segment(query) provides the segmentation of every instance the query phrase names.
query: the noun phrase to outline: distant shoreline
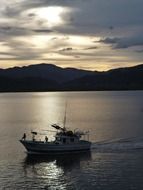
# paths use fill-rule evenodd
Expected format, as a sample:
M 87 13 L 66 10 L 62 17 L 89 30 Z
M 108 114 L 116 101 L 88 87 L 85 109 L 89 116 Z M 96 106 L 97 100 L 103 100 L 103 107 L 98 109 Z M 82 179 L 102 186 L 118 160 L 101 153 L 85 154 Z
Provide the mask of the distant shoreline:
M 71 90 L 63 91 L 65 90 L 61 91 L 56 90 L 58 91 L 54 90 L 56 91 L 1 91 L 0 94 L 5 93 L 36 93 L 40 92 L 41 93 L 45 93 L 50 92 L 48 93 L 53 92 L 111 92 L 116 91 L 114 92 L 120 91 L 118 92 L 124 91 L 122 92 L 129 91 L 143 91 L 143 89 L 133 89 L 135 90 L 132 89 L 128 90 L 130 89 L 126 90 L 75 90 L 77 91 L 73 90 Z

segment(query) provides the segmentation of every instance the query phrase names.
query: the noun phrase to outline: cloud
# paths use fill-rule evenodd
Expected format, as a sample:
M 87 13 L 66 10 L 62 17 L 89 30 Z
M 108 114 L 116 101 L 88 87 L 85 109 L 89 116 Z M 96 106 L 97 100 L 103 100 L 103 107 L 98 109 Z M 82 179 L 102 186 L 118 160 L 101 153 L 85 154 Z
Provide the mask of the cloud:
M 137 53 L 143 53 L 143 49 L 139 49 L 141 50 L 136 50 Z
M 120 38 L 108 38 L 107 36 L 107 38 L 99 40 L 99 42 L 102 42 L 106 44 L 117 44 L 118 42 L 119 40 L 120 42 Z M 96 40 L 96 42 L 97 42 L 97 41 Z
M 38 23 L 42 23 L 44 26 L 44 20 L 40 19 L 39 22 L 36 13 L 32 12 L 28 12 L 28 11 L 45 7 L 52 6 L 58 6 L 63 7 L 70 10 L 69 12 L 66 12 L 61 15 L 65 22 L 66 20 L 66 25 L 60 25 L 53 28 L 61 33 L 67 34 L 90 35 L 95 35 L 99 34 L 104 36 L 115 31 L 121 33 L 125 33 L 128 29 L 128 27 L 134 27 L 142 25 L 142 20 L 143 12 L 142 14 L 143 0 L 122 0 L 118 1 L 112 0 L 108 1 L 104 0 L 91 0 L 87 1 L 83 0 L 52 0 L 24 0 L 17 3 L 6 5 L 3 11 L 3 15 L 8 18 L 18 19 L 17 20 L 19 24 L 27 25 L 29 28 L 31 24 L 37 27 Z M 30 22 L 29 24 L 28 26 L 28 22 Z
M 49 33 L 53 32 L 53 30 L 45 29 L 34 29 L 33 31 L 37 33 Z
M 31 17 L 32 18 L 36 16 L 37 15 L 33 13 L 29 13 L 28 16 L 29 17 Z
M 85 50 L 94 50 L 99 48 L 96 46 L 92 46 L 84 49 Z
M 1 59 L 10 59 L 10 57 L 14 60 L 32 60 L 44 60 L 51 56 L 49 59 L 56 60 L 57 62 L 60 60 L 65 60 L 66 64 L 73 64 L 72 57 L 82 60 L 81 65 L 84 64 L 84 60 L 96 62 L 99 64 L 108 62 L 108 64 L 112 63 L 119 64 L 119 61 L 124 62 L 124 60 L 128 60 L 137 62 L 143 59 L 141 52 L 143 44 L 143 39 L 142 35 L 143 27 L 143 13 L 142 9 L 143 5 L 143 0 L 122 0 L 118 1 L 112 0 L 66 0 L 16 0 L 10 1 L 0 0 L 0 48 L 6 52 L 1 52 Z M 38 14 L 38 10 L 45 8 L 50 6 L 53 7 L 57 6 L 62 8 L 63 12 L 60 14 L 60 18 L 63 22 L 58 25 L 49 25 L 47 18 L 41 18 Z M 1 43 L 5 41 L 5 45 Z
M 19 7 L 15 5 L 9 4 L 11 5 L 6 5 L 2 12 L 3 16 L 5 17 L 12 18 L 10 17 L 15 17 L 20 13 L 20 9 L 21 9 L 19 5 Z
M 74 49 L 70 47 L 66 47 L 68 48 L 64 48 L 59 50 L 60 52 L 71 51 Z
M 111 44 L 114 49 L 123 49 L 132 47 L 137 46 L 143 46 L 143 36 L 139 35 L 139 36 L 128 37 L 127 39 L 127 37 L 117 38 L 109 38 L 101 39 L 100 42 L 102 42 L 106 44 Z
M 3 35 L 3 38 L 5 35 L 5 38 L 4 39 L 8 37 L 8 35 L 10 39 L 11 38 L 14 36 L 23 36 L 30 35 L 31 31 L 29 29 L 22 27 L 13 26 L 9 25 L 4 25 L 2 26 L 1 24 L 0 29 L 0 35 Z

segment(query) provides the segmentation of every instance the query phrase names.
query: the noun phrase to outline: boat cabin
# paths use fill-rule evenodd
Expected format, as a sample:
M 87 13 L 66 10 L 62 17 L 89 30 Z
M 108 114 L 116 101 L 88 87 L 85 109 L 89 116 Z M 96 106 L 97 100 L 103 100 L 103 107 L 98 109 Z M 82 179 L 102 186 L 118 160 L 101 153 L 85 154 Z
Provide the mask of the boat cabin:
M 55 139 L 55 143 L 58 144 L 69 144 L 78 143 L 80 138 L 79 136 L 75 134 L 71 131 L 66 131 L 68 132 L 60 132 L 56 134 Z

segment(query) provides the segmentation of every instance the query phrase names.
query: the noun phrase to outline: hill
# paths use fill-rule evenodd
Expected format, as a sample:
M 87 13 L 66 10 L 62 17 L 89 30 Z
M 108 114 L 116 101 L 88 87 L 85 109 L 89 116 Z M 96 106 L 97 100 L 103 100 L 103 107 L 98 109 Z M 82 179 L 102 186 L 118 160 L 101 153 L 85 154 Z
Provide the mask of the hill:
M 55 81 L 58 83 L 61 83 L 81 77 L 93 73 L 90 71 L 83 70 L 72 68 L 65 68 L 65 69 L 51 64 L 47 64 L 43 63 L 42 64 L 32 65 L 21 67 L 16 67 L 5 69 L 0 69 L 0 77 L 7 77 L 16 79 L 27 78 L 41 78 L 50 80 Z
M 51 64 L 39 64 L 37 65 L 32 65 L 21 67 L 17 67 L 5 69 L 0 69 L 0 92 L 13 92 L 36 91 L 61 91 L 68 90 L 66 91 L 74 90 L 72 91 L 87 90 L 143 90 L 143 65 L 140 65 L 132 67 L 124 68 L 114 69 L 104 72 L 91 71 L 83 70 L 72 68 L 61 68 Z
M 69 88 L 72 90 L 143 90 L 143 65 L 139 65 L 137 66 L 125 68 L 114 69 L 104 72 L 97 72 L 90 76 L 88 75 L 71 81 L 64 85 L 67 89 Z

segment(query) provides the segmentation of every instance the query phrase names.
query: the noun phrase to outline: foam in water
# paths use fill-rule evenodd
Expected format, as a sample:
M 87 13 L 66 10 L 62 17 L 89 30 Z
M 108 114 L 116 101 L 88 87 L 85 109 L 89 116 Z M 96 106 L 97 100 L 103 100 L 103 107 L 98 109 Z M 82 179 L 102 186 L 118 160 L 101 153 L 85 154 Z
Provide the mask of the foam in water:
M 103 151 L 115 151 L 130 150 L 143 149 L 143 137 L 132 137 L 128 138 L 124 138 L 120 139 L 108 140 L 97 142 L 92 143 L 92 147 L 91 148 L 92 150 Z

